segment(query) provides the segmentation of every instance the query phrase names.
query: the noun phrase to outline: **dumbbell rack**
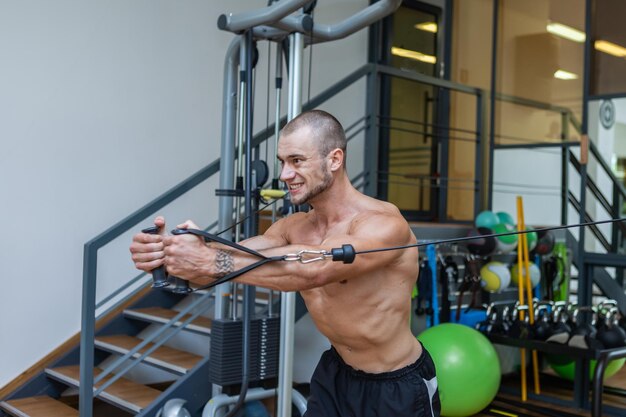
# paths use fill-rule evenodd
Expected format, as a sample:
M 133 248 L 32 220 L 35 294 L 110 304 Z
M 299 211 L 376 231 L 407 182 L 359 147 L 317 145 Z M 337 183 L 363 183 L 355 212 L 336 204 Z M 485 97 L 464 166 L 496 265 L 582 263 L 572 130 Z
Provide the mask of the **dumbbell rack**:
M 614 359 L 626 358 L 626 347 L 611 349 L 594 350 L 577 348 L 565 345 L 528 339 L 518 339 L 500 335 L 487 336 L 492 343 L 538 351 L 545 353 L 570 356 L 575 359 L 574 396 L 573 400 L 576 407 L 583 409 L 589 409 L 589 390 L 592 389 L 591 412 L 591 417 L 602 417 L 602 409 L 603 379 L 607 364 Z M 591 359 L 598 361 L 591 381 L 586 377 L 589 373 Z M 542 400 L 546 400 L 546 396 L 542 396 Z

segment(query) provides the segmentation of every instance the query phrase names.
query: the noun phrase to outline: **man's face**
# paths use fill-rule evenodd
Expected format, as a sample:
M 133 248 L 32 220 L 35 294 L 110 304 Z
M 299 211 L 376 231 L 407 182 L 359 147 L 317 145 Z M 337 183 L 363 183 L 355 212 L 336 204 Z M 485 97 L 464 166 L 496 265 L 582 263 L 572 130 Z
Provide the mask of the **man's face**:
M 280 179 L 287 184 L 292 202 L 297 205 L 309 202 L 329 188 L 333 181 L 333 177 L 330 171 L 329 160 L 325 157 L 320 156 L 318 145 L 309 128 L 303 127 L 288 135 L 282 135 L 279 140 L 278 151 L 278 156 L 282 166 Z

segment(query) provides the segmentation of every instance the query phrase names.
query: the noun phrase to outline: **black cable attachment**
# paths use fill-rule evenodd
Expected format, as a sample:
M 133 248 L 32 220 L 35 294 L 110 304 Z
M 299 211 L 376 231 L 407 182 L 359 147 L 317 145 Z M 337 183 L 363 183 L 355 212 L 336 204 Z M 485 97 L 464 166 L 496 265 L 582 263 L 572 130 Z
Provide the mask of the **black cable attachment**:
M 354 263 L 353 262 L 356 256 L 356 252 L 353 246 L 349 244 L 345 244 L 340 248 L 335 248 L 331 249 L 332 259 L 334 261 L 341 261 L 346 264 Z

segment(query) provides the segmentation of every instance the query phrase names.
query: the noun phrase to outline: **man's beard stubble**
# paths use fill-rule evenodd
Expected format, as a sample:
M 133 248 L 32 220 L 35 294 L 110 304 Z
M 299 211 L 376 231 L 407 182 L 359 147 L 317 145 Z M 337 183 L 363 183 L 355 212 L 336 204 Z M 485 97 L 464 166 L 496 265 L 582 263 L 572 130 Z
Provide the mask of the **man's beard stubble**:
M 324 170 L 324 175 L 321 182 L 299 198 L 290 200 L 292 203 L 298 205 L 311 202 L 309 201 L 322 193 L 330 187 L 333 181 L 333 178 L 331 174 L 328 170 Z

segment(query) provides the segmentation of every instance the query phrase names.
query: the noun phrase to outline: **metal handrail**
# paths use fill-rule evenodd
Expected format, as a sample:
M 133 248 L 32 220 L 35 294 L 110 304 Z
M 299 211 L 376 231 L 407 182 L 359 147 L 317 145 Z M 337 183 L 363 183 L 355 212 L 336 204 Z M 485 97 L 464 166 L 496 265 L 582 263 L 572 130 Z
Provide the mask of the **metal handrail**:
M 83 277 L 80 350 L 80 383 L 79 390 L 81 410 L 86 403 L 91 404 L 94 394 L 94 376 L 93 372 L 95 353 L 95 328 L 97 265 L 98 250 L 139 223 L 148 216 L 175 200 L 219 171 L 219 158 L 191 176 L 123 219 L 88 242 L 84 245 L 83 266 Z M 101 378 L 107 374 L 103 373 L 97 378 Z
M 502 94 L 496 94 L 496 99 L 538 109 L 557 112 L 562 114 L 564 122 L 571 124 L 580 135 L 582 132 L 582 127 L 580 122 L 576 118 L 573 112 L 568 108 L 528 99 Z M 623 199 L 626 199 L 626 188 L 616 177 L 600 153 L 597 147 L 592 141 L 588 141 L 590 153 L 594 156 L 599 165 L 612 182 L 613 188 Z M 563 137 L 561 142 L 546 144 L 541 144 L 533 143 L 532 148 L 560 146 L 568 150 L 569 160 L 579 174 L 582 169 L 576 156 L 568 147 L 575 146 L 580 146 L 580 142 L 575 142 L 567 141 Z M 606 211 L 616 217 L 620 214 L 614 212 L 614 208 L 606 197 L 592 179 L 588 178 L 585 187 L 590 190 Z M 506 145 L 495 145 L 496 149 L 527 148 L 527 144 L 508 144 Z M 626 225 L 618 223 L 612 226 L 621 229 L 626 233 Z M 602 240 L 599 238 L 602 242 L 603 246 L 606 247 L 606 239 Z M 572 203 L 572 195 L 567 199 Z M 619 198 L 615 194 L 613 200 Z M 589 216 L 586 212 L 584 216 Z
M 622 183 L 617 179 L 612 171 L 604 159 L 601 155 L 596 145 L 591 141 L 589 141 L 589 148 L 591 152 L 595 157 L 597 161 L 611 180 L 613 184 L 617 186 L 617 189 L 622 196 L 626 198 L 626 189 Z

